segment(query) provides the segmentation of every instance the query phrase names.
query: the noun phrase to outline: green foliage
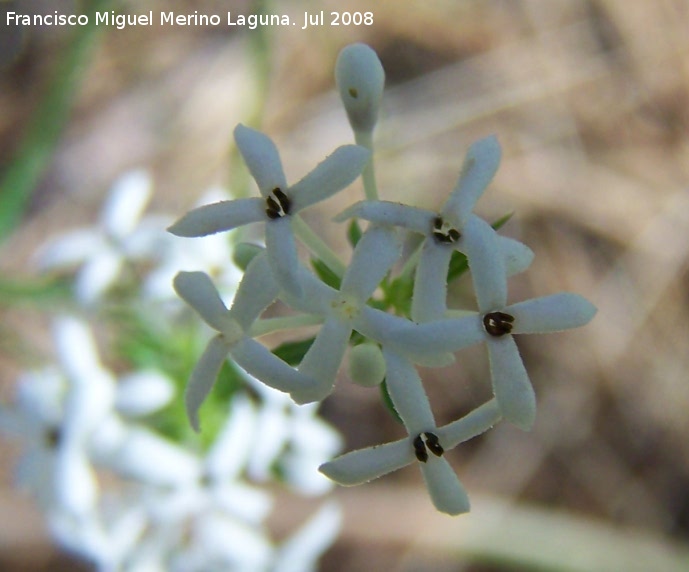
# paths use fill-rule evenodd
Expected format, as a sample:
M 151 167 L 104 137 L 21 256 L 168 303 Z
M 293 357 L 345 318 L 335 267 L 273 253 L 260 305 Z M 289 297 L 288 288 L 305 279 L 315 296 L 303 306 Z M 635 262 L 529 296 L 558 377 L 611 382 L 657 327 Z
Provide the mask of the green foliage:
M 347 233 L 347 237 L 350 244 L 353 249 L 357 245 L 363 233 L 357 219 L 352 219 L 348 226 Z
M 286 342 L 272 350 L 272 353 L 290 365 L 295 366 L 301 362 L 304 356 L 311 346 L 315 339 L 314 337 L 302 340 Z
M 340 277 L 336 274 L 322 261 L 312 257 L 311 263 L 317 276 L 327 285 L 337 290 L 340 290 L 341 281 Z
M 387 386 L 386 379 L 380 384 L 380 389 L 381 399 L 386 408 L 397 422 L 403 425 L 403 422 L 395 408 L 389 393 Z

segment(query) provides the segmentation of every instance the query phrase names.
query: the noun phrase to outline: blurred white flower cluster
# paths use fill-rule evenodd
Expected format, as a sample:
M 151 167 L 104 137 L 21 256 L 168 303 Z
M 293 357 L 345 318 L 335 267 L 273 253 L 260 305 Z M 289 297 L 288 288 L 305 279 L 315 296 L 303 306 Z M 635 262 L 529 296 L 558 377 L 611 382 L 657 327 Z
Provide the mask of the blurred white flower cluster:
M 234 248 L 223 235 L 192 243 L 165 233 L 169 217 L 142 215 L 152 190 L 151 177 L 143 170 L 123 175 L 112 188 L 97 225 L 53 238 L 40 248 L 36 257 L 39 267 L 73 283 L 73 299 L 64 301 L 75 310 L 52 317 L 56 362 L 21 375 L 14 403 L 0 406 L 0 431 L 18 442 L 22 452 L 16 472 L 18 485 L 31 493 L 44 512 L 51 534 L 62 547 L 94 565 L 100 571 L 144 572 L 236 570 L 264 572 L 316 570 L 318 559 L 336 538 L 340 521 L 339 507 L 326 503 L 290 536 L 276 544 L 265 521 L 273 509 L 274 495 L 265 485 L 283 484 L 298 494 L 310 496 L 326 494 L 333 485 L 317 468 L 341 449 L 341 436 L 318 416 L 316 405 L 297 405 L 286 395 L 262 384 L 229 363 L 224 376 L 230 386 L 206 410 L 216 419 L 201 440 L 190 431 L 178 395 L 209 332 L 200 328 L 173 291 L 171 278 L 181 269 L 212 274 L 224 295 L 232 297 L 243 272 L 232 262 Z M 98 341 L 108 342 L 102 360 L 90 322 L 97 324 Z M 228 196 L 215 188 L 203 198 L 203 202 Z
M 346 454 L 321 466 L 321 471 L 342 485 L 360 484 L 418 460 L 436 509 L 453 515 L 469 511 L 469 500 L 460 482 L 444 456 L 445 451 L 483 432 L 503 418 L 525 430 L 533 426 L 537 402 L 513 335 L 551 332 L 584 325 L 595 315 L 595 308 L 580 295 L 562 293 L 513 304 L 507 303 L 507 278 L 529 267 L 534 253 L 522 243 L 503 237 L 472 211 L 498 169 L 502 151 L 495 136 L 484 138 L 469 148 L 457 184 L 439 211 L 379 200 L 373 165 L 373 134 L 384 87 L 384 70 L 374 51 L 362 44 L 353 44 L 341 52 L 336 65 L 336 80 L 357 144 L 341 146 L 296 184 L 287 184 L 277 149 L 268 136 L 240 124 L 234 131 L 235 142 L 259 190 L 260 197 L 223 201 L 193 209 L 168 229 L 181 237 L 204 237 L 259 222 L 265 227 L 265 249 L 256 252 L 247 268 L 230 308 L 223 302 L 210 276 L 202 272 L 181 272 L 175 279 L 175 290 L 216 333 L 190 377 L 186 395 L 187 410 L 193 427 L 198 428 L 198 410 L 213 387 L 227 355 L 264 384 L 289 394 L 298 404 L 319 401 L 329 396 L 348 348 L 352 346 L 350 370 L 357 382 L 370 387 L 382 383 L 409 436 L 399 441 Z M 415 364 L 444 367 L 454 360 L 453 352 L 478 343 L 487 344 L 494 398 L 458 420 L 438 428 Z M 336 222 L 353 219 L 347 232 L 354 252 L 346 267 L 301 218 L 301 211 L 329 198 L 361 176 L 367 197 L 334 218 Z M 321 323 L 319 333 L 305 345 L 296 369 L 265 348 L 254 338 L 270 329 L 262 312 L 277 299 L 297 314 L 274 329 L 292 329 L 303 323 Z M 471 273 L 478 311 L 463 311 L 461 317 L 447 307 L 447 285 L 466 270 Z M 418 245 L 397 274 L 392 271 L 402 259 L 404 241 L 415 237 Z M 298 258 L 297 239 L 312 253 L 311 269 Z M 360 229 L 358 220 L 369 222 L 365 232 Z

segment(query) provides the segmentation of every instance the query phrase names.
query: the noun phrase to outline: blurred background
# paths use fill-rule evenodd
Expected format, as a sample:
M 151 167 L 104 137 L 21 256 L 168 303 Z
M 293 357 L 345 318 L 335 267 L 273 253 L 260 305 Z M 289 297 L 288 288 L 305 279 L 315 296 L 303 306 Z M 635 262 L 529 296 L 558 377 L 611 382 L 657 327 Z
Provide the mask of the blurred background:
M 303 21 L 304 13 L 325 10 L 325 26 L 262 28 L 185 26 L 101 28 L 75 48 L 74 27 L 7 27 L 0 28 L 0 200 L 22 185 L 7 186 L 18 160 L 31 164 L 17 180 L 28 181 L 18 224 L 9 223 L 0 250 L 0 275 L 29 282 L 36 276 L 31 254 L 49 235 L 95 222 L 108 186 L 125 170 L 141 166 L 153 172 L 156 190 L 150 210 L 182 215 L 214 183 L 231 187 L 248 176 L 232 145 L 232 128 L 241 121 L 260 128 L 277 142 L 289 181 L 297 180 L 337 146 L 353 140 L 334 88 L 333 67 L 338 51 L 349 42 L 364 41 L 377 50 L 387 74 L 387 88 L 376 138 L 378 186 L 383 198 L 435 208 L 454 186 L 466 148 L 476 139 L 495 132 L 503 145 L 503 165 L 476 210 L 489 220 L 515 212 L 502 232 L 526 243 L 537 253 L 531 269 L 510 281 L 511 302 L 565 290 L 582 294 L 600 309 L 592 324 L 570 332 L 517 339 L 538 396 L 540 413 L 531 434 L 503 424 L 447 455 L 471 495 L 473 512 L 453 519 L 436 513 L 414 466 L 362 487 L 334 491 L 346 514 L 340 539 L 322 561 L 323 570 L 457 571 L 480 572 L 519 570 L 608 571 L 689 569 L 689 298 L 687 289 L 689 249 L 689 3 L 682 0 L 483 0 L 262 2 L 263 10 Z M 11 487 L 16 446 L 0 442 L 0 570 L 74 570 L 76 565 L 55 551 L 32 504 Z M 0 302 L 0 398 L 10 400 L 16 375 L 51 350 L 44 307 L 8 296 Z M 403 437 L 401 429 L 380 405 L 378 393 L 349 384 L 344 367 L 336 390 L 321 411 L 345 435 L 347 450 Z M 455 367 L 422 371 L 438 423 L 447 423 L 488 398 L 488 368 L 483 347 L 460 352 Z M 247 15 L 258 8 L 254 2 L 229 0 L 113 2 L 99 1 L 99 10 Z M 334 247 L 348 255 L 344 228 L 328 220 L 362 194 L 357 184 L 307 214 Z M 77 13 L 85 2 L 20 0 L 0 3 L 0 11 Z M 328 26 L 330 11 L 373 12 L 372 26 Z M 274 519 L 277 534 L 284 534 L 284 515 L 304 509 L 286 495 Z M 453 307 L 471 299 L 465 279 L 449 292 Z M 67 94 L 64 106 L 54 91 Z

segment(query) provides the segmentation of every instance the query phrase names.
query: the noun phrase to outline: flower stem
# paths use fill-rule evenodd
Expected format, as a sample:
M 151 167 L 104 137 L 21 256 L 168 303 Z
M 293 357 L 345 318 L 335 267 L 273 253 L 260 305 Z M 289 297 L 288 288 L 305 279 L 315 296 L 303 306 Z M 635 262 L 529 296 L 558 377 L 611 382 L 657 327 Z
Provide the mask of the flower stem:
M 322 324 L 323 320 L 321 316 L 305 314 L 295 316 L 260 319 L 253 324 L 250 330 L 250 337 L 258 337 L 279 331 L 290 330 L 307 326 Z
M 355 131 L 355 140 L 357 144 L 366 148 L 371 152 L 371 156 L 362 173 L 362 178 L 364 186 L 365 195 L 367 200 L 378 200 L 378 191 L 375 177 L 374 160 L 374 147 L 373 143 L 372 132 Z
M 307 248 L 324 263 L 328 266 L 329 269 L 339 277 L 342 278 L 346 270 L 346 265 L 341 261 L 337 255 L 306 223 L 299 215 L 292 216 L 292 226 L 295 233 Z

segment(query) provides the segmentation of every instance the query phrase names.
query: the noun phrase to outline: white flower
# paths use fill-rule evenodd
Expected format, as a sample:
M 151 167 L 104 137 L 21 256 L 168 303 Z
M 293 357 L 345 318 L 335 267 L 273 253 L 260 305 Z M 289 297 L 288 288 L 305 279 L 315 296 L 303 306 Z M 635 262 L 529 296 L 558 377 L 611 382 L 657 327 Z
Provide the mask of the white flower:
M 250 328 L 266 307 L 277 297 L 278 287 L 274 280 L 265 255 L 260 253 L 249 264 L 231 307 L 228 311 L 207 274 L 199 272 L 182 272 L 175 277 L 174 286 L 179 295 L 195 310 L 206 323 L 219 332 L 209 343 L 191 375 L 185 396 L 186 407 L 192 426 L 198 431 L 198 409 L 213 386 L 228 353 L 239 366 L 264 383 L 281 391 L 296 395 L 304 402 L 312 400 L 316 383 L 307 376 L 295 370 L 250 336 Z
M 266 222 L 266 247 L 271 268 L 280 286 L 296 296 L 300 295 L 299 285 L 296 276 L 298 261 L 295 239 L 292 229 L 292 219 L 301 211 L 331 196 L 351 183 L 360 175 L 371 154 L 363 147 L 348 145 L 340 147 L 297 183 L 288 187 L 277 150 L 272 140 L 265 135 L 239 124 L 234 132 L 236 143 L 261 193 L 261 198 L 245 198 L 215 203 L 192 210 L 168 229 L 174 235 L 189 237 L 197 237 L 233 229 L 246 224 L 257 222 Z
M 179 465 L 171 455 L 169 463 L 162 463 L 158 457 L 148 458 L 144 449 L 133 459 L 144 471 L 148 467 L 157 474 L 170 473 L 167 487 L 151 491 L 144 500 L 154 531 L 159 537 L 160 548 L 168 557 L 171 570 L 197 570 L 222 569 L 265 570 L 272 554 L 272 546 L 261 525 L 272 505 L 272 499 L 264 492 L 242 482 L 240 478 L 252 453 L 257 428 L 255 407 L 248 398 L 238 393 L 230 404 L 227 422 L 204 458 L 195 458 L 183 476 L 179 477 Z M 189 454 L 183 449 L 179 448 L 180 454 Z
M 285 298 L 288 303 L 297 309 L 323 316 L 326 320 L 299 366 L 299 371 L 319 381 L 318 401 L 324 399 L 332 390 L 336 375 L 347 347 L 353 328 L 365 335 L 373 332 L 365 325 L 368 320 L 385 327 L 378 319 L 382 312 L 376 312 L 366 304 L 383 278 L 401 254 L 401 242 L 397 231 L 390 226 L 372 225 L 362 236 L 353 253 L 351 262 L 344 275 L 339 292 L 327 286 L 305 271 L 300 274 L 305 294 L 303 303 Z
M 473 144 L 467 153 L 459 180 L 439 213 L 388 201 L 360 201 L 335 217 L 336 222 L 356 216 L 375 223 L 396 225 L 426 236 L 416 271 L 411 316 L 415 322 L 424 322 L 444 317 L 446 310 L 447 288 L 447 274 L 451 256 L 454 250 L 462 251 L 467 257 L 477 297 L 482 305 L 491 305 L 494 300 L 501 299 L 506 294 L 506 276 L 522 271 L 531 263 L 533 252 L 526 246 L 514 240 L 498 236 L 488 224 L 472 213 L 473 207 L 492 179 L 499 165 L 501 152 L 497 139 L 491 136 Z
M 328 491 L 333 484 L 318 471 L 319 466 L 341 450 L 342 440 L 337 431 L 317 415 L 318 404 L 298 405 L 288 396 L 261 383 L 251 376 L 246 375 L 247 381 L 258 393 L 262 401 L 257 412 L 256 430 L 252 445 L 252 450 L 247 467 L 247 474 L 253 479 L 263 482 L 273 478 L 273 471 L 277 470 L 281 479 L 304 495 L 319 495 Z
M 500 409 L 493 399 L 457 421 L 441 427 L 437 427 L 425 392 L 417 372 L 408 360 L 393 352 L 384 349 L 387 368 L 386 383 L 394 406 L 410 436 L 405 439 L 347 453 L 321 466 L 321 471 L 339 484 L 349 486 L 364 483 L 410 464 L 417 459 L 434 505 L 439 511 L 454 515 L 469 511 L 469 502 L 466 492 L 444 456 L 444 452 L 473 437 L 485 432 L 500 420 Z
M 452 352 L 483 341 L 487 343 L 494 394 L 505 419 L 526 430 L 532 427 L 535 418 L 536 406 L 535 394 L 513 338 L 514 334 L 548 333 L 582 326 L 589 322 L 596 313 L 596 308 L 581 296 L 571 293 L 561 293 L 507 305 L 504 297 L 491 299 L 488 306 L 486 297 L 479 300 L 479 312 L 460 318 L 439 320 L 423 324 L 411 325 L 405 330 L 398 331 L 398 345 L 418 350 L 420 339 L 429 348 L 433 347 L 440 352 Z
M 115 182 L 101 212 L 99 224 L 92 228 L 86 228 L 70 232 L 46 243 L 37 254 L 38 265 L 44 269 L 63 269 L 80 266 L 76 276 L 75 289 L 77 299 L 84 304 L 91 304 L 100 298 L 117 279 L 126 261 L 146 258 L 155 254 L 161 235 L 162 222 L 156 219 L 142 220 L 141 216 L 150 198 L 151 192 L 151 180 L 148 172 L 137 170 L 126 173 Z
M 191 241 L 163 232 L 161 233 L 165 239 L 160 241 L 160 250 L 156 255 L 155 265 L 143 280 L 143 294 L 148 299 L 180 302 L 172 286 L 174 276 L 180 271 L 202 271 L 212 276 L 221 294 L 230 297 L 234 294 L 241 278 L 241 271 L 231 262 L 234 248 L 227 235 L 217 234 L 204 237 Z M 213 187 L 203 194 L 198 203 L 199 206 L 210 204 L 227 198 L 227 192 L 219 187 Z M 170 222 L 160 227 L 167 226 Z
M 325 503 L 304 525 L 288 538 L 276 549 L 270 568 L 270 572 L 314 572 L 317 568 L 317 561 L 336 539 L 341 523 L 341 512 L 338 506 L 333 503 Z

